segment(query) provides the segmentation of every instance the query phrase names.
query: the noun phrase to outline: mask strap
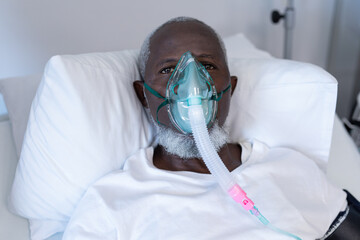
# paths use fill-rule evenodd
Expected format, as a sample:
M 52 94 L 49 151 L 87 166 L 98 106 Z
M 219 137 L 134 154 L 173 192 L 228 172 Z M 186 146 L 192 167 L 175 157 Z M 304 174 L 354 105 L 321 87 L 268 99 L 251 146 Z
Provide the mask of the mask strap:
M 225 93 L 231 88 L 231 84 L 229 84 L 229 86 L 221 92 L 219 94 L 218 92 L 218 97 L 217 98 L 213 97 L 212 96 L 212 100 L 218 101 L 221 100 L 222 97 L 224 93 Z
M 149 86 L 149 85 L 144 82 L 144 85 L 147 90 L 155 96 L 159 98 L 164 99 L 164 101 L 158 106 L 156 114 L 156 119 L 157 123 L 158 123 L 165 126 L 165 125 L 161 123 L 158 119 L 158 113 L 162 107 L 166 106 L 169 102 L 168 99 L 167 99 L 161 95 L 156 91 Z
M 157 97 L 165 100 L 166 98 L 161 95 L 156 91 L 149 86 L 149 85 L 144 82 L 144 84 L 145 88 L 149 91 L 155 96 Z

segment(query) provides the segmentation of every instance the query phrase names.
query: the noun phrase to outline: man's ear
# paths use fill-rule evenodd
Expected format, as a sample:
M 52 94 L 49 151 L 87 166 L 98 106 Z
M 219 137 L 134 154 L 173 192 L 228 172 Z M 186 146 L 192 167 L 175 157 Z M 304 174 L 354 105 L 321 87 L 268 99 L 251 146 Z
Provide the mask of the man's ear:
M 133 82 L 133 86 L 136 94 L 139 100 L 143 106 L 143 107 L 148 108 L 148 106 L 145 95 L 144 94 L 144 83 L 145 82 L 141 81 L 138 80 Z
M 235 76 L 231 76 L 231 96 L 233 94 L 236 87 L 238 78 Z

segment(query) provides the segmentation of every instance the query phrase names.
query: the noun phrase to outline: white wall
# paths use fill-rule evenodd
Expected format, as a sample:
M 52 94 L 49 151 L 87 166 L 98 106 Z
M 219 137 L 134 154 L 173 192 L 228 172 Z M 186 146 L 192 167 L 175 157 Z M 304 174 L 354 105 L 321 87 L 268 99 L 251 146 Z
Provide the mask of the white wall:
M 37 73 L 42 71 L 46 62 L 52 55 L 61 54 L 72 54 L 99 51 L 111 51 L 132 48 L 138 48 L 148 32 L 169 18 L 181 15 L 185 15 L 199 18 L 215 28 L 222 36 L 227 36 L 237 32 L 243 32 L 260 48 L 265 50 L 278 57 L 282 57 L 283 41 L 283 29 L 282 24 L 274 25 L 270 22 L 270 12 L 274 8 L 284 11 L 286 0 L 229 0 L 225 1 L 211 0 L 187 0 L 177 1 L 155 0 L 151 1 L 129 0 L 51 0 L 0 0 L 0 78 L 17 76 Z M 334 5 L 334 0 L 295 0 L 296 14 L 296 26 L 294 32 L 294 59 L 313 63 L 324 67 L 326 63 L 327 52 Z

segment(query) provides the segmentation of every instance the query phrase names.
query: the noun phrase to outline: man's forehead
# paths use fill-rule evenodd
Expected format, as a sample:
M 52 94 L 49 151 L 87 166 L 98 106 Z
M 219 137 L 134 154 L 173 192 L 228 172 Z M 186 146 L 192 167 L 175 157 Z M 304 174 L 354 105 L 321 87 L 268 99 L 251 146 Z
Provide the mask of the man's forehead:
M 194 55 L 211 55 L 218 54 L 222 52 L 219 41 L 218 41 L 217 37 L 213 31 L 211 31 L 209 27 L 201 23 L 194 21 L 188 22 L 175 22 L 167 24 L 162 27 L 152 36 L 150 44 L 150 58 L 155 55 L 157 57 L 169 55 L 173 55 L 173 57 L 177 58 L 183 53 L 187 51 L 191 51 Z
M 211 35 L 215 34 L 214 33 L 210 27 L 201 22 L 195 20 L 193 21 L 173 22 L 168 23 L 162 26 L 154 33 L 153 37 L 154 37 L 158 35 L 162 35 L 164 33 L 172 32 L 176 33 L 185 31 L 186 32 L 200 33 L 204 34 L 205 33 Z

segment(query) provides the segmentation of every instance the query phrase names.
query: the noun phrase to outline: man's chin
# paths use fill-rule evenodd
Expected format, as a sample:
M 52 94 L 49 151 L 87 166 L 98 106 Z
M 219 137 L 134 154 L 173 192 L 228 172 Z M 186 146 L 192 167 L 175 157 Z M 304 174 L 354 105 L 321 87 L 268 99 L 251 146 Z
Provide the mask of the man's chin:
M 146 113 L 148 118 L 155 130 L 157 144 L 163 146 L 166 151 L 170 154 L 178 156 L 183 159 L 198 158 L 202 158 L 199 152 L 192 134 L 184 134 L 180 132 L 169 127 L 162 126 L 155 122 L 149 110 L 147 109 Z M 210 140 L 213 144 L 216 150 L 219 151 L 228 141 L 228 131 L 224 127 L 220 127 L 216 120 L 209 130 Z
M 183 134 L 175 131 L 175 130 L 161 126 L 156 126 L 157 138 L 157 143 L 162 146 L 163 146 L 166 151 L 170 154 L 172 154 L 184 159 L 195 158 L 199 158 L 201 157 L 196 146 L 195 140 L 193 138 L 190 134 Z
M 199 152 L 194 139 L 191 134 L 185 134 L 179 133 L 169 128 L 157 125 L 156 127 L 157 133 L 157 140 L 159 145 L 163 146 L 166 151 L 171 154 L 176 155 L 184 159 L 195 158 L 202 158 Z M 219 126 L 216 121 L 209 131 L 210 139 L 214 146 L 217 151 L 228 142 L 228 135 L 227 131 Z

